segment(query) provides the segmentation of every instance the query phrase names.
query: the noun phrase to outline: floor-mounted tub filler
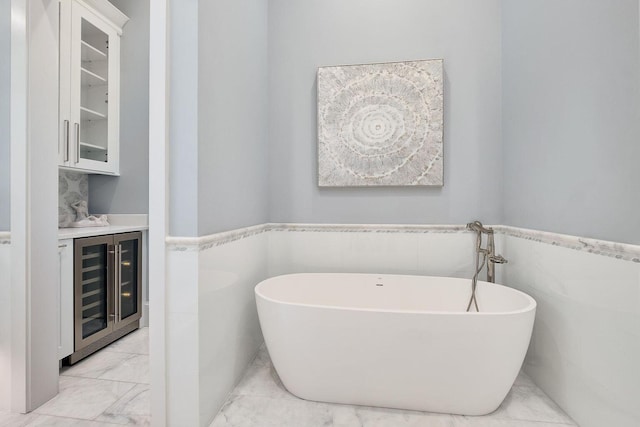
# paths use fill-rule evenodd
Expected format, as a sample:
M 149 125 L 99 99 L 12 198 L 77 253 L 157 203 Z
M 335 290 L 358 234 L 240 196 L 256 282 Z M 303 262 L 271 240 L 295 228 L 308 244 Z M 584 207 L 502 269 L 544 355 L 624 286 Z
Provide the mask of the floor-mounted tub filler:
M 285 387 L 294 395 L 308 400 L 467 415 L 483 415 L 495 411 L 506 396 L 519 372 L 530 341 L 537 304 L 530 296 L 505 286 L 478 281 L 475 295 L 482 312 L 465 312 L 470 294 L 469 280 L 442 277 L 358 274 L 310 273 L 278 276 L 265 280 L 256 286 L 255 291 L 260 323 L 272 362 Z

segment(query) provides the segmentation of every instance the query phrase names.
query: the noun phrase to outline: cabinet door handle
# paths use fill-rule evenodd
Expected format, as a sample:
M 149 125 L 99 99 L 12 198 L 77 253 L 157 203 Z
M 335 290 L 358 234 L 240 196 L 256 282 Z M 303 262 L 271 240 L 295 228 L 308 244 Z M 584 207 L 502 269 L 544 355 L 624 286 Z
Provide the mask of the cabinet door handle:
M 109 316 L 115 322 L 117 321 L 116 306 L 116 266 L 115 268 L 117 257 L 117 246 L 109 246 L 108 252 L 111 256 L 109 257 L 111 265 L 109 272 L 112 272 L 112 282 L 109 284 L 113 287 L 111 291 L 113 294 L 111 312 Z
M 76 158 L 75 163 L 79 163 L 80 161 L 80 127 L 79 123 L 74 123 L 75 127 L 76 149 Z
M 69 120 L 64 120 L 64 162 L 68 162 L 69 160 L 69 126 L 70 124 Z
M 119 322 L 122 320 L 121 313 L 121 303 L 122 281 L 122 247 L 119 243 L 116 247 L 117 260 L 116 279 L 116 292 L 117 297 L 116 301 L 117 313 L 116 321 Z

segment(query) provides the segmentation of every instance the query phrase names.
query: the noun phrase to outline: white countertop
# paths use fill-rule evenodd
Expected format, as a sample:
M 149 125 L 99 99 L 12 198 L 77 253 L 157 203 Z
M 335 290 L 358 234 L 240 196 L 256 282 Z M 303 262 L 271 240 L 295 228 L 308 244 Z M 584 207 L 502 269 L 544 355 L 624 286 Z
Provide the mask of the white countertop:
M 111 225 L 102 227 L 63 228 L 59 228 L 58 236 L 59 240 L 114 234 L 130 232 L 148 230 L 148 216 L 144 214 L 137 215 L 127 215 L 121 214 L 119 215 L 108 215 L 108 220 Z
M 72 228 L 60 228 L 58 235 L 59 240 L 79 238 L 112 234 L 147 230 L 149 226 L 124 226 L 119 226 L 94 227 Z

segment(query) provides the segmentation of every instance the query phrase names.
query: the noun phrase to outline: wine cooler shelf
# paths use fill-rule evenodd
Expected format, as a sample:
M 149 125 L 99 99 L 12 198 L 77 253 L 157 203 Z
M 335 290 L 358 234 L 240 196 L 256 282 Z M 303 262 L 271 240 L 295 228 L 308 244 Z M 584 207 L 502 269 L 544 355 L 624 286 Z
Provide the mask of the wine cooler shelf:
M 141 314 L 141 246 L 142 236 L 140 232 L 136 232 L 79 239 L 75 239 L 74 248 L 74 294 L 74 352 L 69 358 L 69 363 L 73 364 L 123 335 L 128 330 L 137 327 Z

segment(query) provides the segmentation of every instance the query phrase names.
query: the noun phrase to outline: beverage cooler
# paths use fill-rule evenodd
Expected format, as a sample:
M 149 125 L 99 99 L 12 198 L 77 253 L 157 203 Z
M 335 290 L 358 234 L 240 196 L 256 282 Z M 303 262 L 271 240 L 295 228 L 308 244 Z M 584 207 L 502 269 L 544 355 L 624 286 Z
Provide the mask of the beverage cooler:
M 69 356 L 68 363 L 73 364 L 96 351 L 139 327 L 139 320 L 141 316 L 141 281 L 142 253 L 141 248 L 142 234 L 138 232 L 75 239 L 74 244 L 74 353 Z

